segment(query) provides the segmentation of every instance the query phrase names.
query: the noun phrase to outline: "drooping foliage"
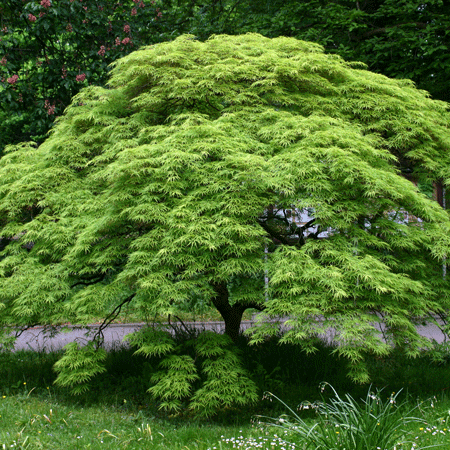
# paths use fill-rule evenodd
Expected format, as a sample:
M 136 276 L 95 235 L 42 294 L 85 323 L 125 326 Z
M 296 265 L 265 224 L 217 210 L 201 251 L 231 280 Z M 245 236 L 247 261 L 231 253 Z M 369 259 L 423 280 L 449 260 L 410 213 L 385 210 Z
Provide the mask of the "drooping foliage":
M 450 224 L 447 212 L 402 175 L 402 171 L 424 185 L 448 181 L 450 138 L 448 104 L 432 100 L 407 80 L 395 80 L 369 72 L 361 63 L 346 63 L 338 56 L 325 54 L 320 46 L 290 38 L 268 39 L 256 34 L 237 36 L 214 36 L 202 43 L 188 34 L 168 43 L 145 47 L 115 62 L 108 88 L 86 87 L 73 100 L 47 140 L 37 148 L 31 142 L 10 147 L 0 162 L 0 209 L 2 246 L 0 266 L 0 324 L 26 327 L 32 324 L 85 323 L 109 309 L 110 313 L 93 338 L 95 346 L 101 346 L 102 329 L 128 304 L 155 317 L 174 316 L 192 298 L 210 301 L 224 317 L 227 342 L 208 334 L 184 352 L 165 330 L 145 332 L 129 339 L 146 355 L 165 358 L 150 390 L 167 408 L 178 409 L 186 398 L 192 397 L 191 408 L 209 413 L 232 400 L 247 403 L 255 398 L 255 386 L 238 367 L 239 356 L 234 354 L 229 340 L 237 340 L 242 313 L 251 307 L 258 312 L 259 324 L 249 332 L 254 343 L 280 330 L 279 318 L 286 319 L 282 341 L 297 342 L 310 352 L 318 335 L 333 331 L 338 353 L 350 359 L 350 376 L 365 381 L 364 352 L 387 354 L 393 346 L 402 346 L 413 357 L 428 343 L 415 332 L 414 320 L 434 314 L 444 315 L 449 305 L 449 287 L 442 265 L 448 253 Z M 103 358 L 94 356 L 92 346 L 83 349 L 72 346 L 57 367 L 60 381 L 73 386 L 78 381 L 69 375 L 74 366 L 99 374 Z M 229 388 L 218 376 L 230 367 Z M 382 327 L 386 341 L 382 340 L 378 329 Z

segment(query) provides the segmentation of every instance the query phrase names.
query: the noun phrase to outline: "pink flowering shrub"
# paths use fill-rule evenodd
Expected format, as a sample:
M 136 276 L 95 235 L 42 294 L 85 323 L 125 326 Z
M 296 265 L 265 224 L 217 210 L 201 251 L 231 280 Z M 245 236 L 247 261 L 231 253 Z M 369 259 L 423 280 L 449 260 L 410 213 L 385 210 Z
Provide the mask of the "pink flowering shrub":
M 4 93 L 0 106 L 0 113 L 16 119 L 11 121 L 11 130 L 0 132 L 0 154 L 7 138 L 9 144 L 31 139 L 42 142 L 57 113 L 56 107 L 62 111 L 70 104 L 71 100 L 87 83 L 102 85 L 106 82 L 109 64 L 131 52 L 137 46 L 152 44 L 166 39 L 163 34 L 167 31 L 173 39 L 172 29 L 166 31 L 162 23 L 156 24 L 153 19 L 158 12 L 155 7 L 162 5 L 162 0 L 157 0 L 151 4 L 151 0 L 96 1 L 92 0 L 19 0 L 12 2 L 0 2 L 0 13 L 2 20 L 0 27 L 0 83 Z M 27 136 L 17 131 L 17 117 L 27 117 L 29 121 L 22 129 L 27 129 Z M 24 26 L 23 19 L 29 24 Z
M 7 83 L 12 84 L 10 85 L 14 85 L 17 81 L 19 78 L 17 74 L 14 75 L 9 78 L 7 78 Z
M 53 115 L 55 111 L 55 104 L 50 104 L 49 100 L 46 99 L 44 103 L 44 107 L 46 110 L 48 115 Z

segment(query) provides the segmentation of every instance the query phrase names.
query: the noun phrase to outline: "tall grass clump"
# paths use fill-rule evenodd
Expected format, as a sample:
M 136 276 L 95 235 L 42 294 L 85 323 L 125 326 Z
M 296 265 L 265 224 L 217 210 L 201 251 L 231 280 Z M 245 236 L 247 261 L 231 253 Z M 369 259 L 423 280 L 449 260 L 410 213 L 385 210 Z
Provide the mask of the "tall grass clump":
M 400 392 L 392 393 L 384 402 L 381 397 L 381 389 L 374 392 L 369 388 L 365 399 L 360 402 L 355 401 L 351 395 L 347 394 L 342 398 L 329 383 L 322 383 L 322 392 L 326 387 L 330 387 L 334 395 L 329 401 L 303 402 L 298 408 L 299 410 L 312 409 L 316 411 L 317 416 L 312 424 L 306 422 L 291 408 L 272 393 L 265 394 L 270 398 L 274 398 L 290 412 L 276 419 L 268 417 L 257 416 L 258 423 L 266 428 L 280 428 L 290 436 L 293 440 L 302 444 L 304 449 L 325 450 L 388 450 L 404 448 L 412 448 L 419 450 L 413 436 L 405 428 L 405 424 L 416 423 L 426 424 L 426 420 L 412 415 L 417 407 L 407 409 L 408 401 L 396 403 Z M 440 445 L 433 445 L 425 448 L 436 447 Z

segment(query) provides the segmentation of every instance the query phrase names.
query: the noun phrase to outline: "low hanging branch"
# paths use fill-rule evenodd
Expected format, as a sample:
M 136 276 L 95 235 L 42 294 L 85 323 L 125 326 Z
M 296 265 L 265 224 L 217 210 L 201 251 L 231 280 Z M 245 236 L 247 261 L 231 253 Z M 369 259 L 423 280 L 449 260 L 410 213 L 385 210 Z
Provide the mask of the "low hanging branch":
M 128 297 L 124 300 L 117 306 L 114 309 L 104 320 L 94 335 L 93 341 L 96 341 L 97 348 L 101 347 L 104 341 L 104 336 L 103 332 L 116 318 L 120 313 L 123 306 L 131 302 L 134 297 L 137 294 L 133 293 Z

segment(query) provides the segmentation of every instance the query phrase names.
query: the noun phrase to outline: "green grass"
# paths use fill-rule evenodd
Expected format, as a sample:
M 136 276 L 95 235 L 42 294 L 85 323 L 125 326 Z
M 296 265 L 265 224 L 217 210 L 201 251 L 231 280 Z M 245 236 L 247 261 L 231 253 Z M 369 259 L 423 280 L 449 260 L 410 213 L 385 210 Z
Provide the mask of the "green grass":
M 71 405 L 58 403 L 49 393 L 48 398 L 42 395 L 38 397 L 22 393 L 0 399 L 0 448 L 55 449 L 95 449 L 116 448 L 139 449 L 147 448 L 158 449 L 205 449 L 218 443 L 221 434 L 236 434 L 240 431 L 229 427 L 196 423 L 190 424 L 172 423 L 152 418 L 138 411 L 102 405 L 84 407 L 75 403 Z
M 59 355 L 25 351 L 14 353 L 0 353 L 0 448 L 47 449 L 65 450 L 107 448 L 189 450 L 193 449 L 214 450 L 238 448 L 242 449 L 289 450 L 303 450 L 305 446 L 298 437 L 282 430 L 261 429 L 252 426 L 252 418 L 259 414 L 272 417 L 278 417 L 289 412 L 282 404 L 265 400 L 249 408 L 223 410 L 211 420 L 200 420 L 187 411 L 174 417 L 159 410 L 158 405 L 147 392 L 157 362 L 132 355 L 132 349 L 118 348 L 108 354 L 106 374 L 98 376 L 92 381 L 90 392 L 75 397 L 53 384 L 56 377 L 52 367 Z M 366 398 L 368 386 L 355 385 L 346 376 L 346 363 L 331 353 L 331 349 L 321 345 L 315 355 L 307 356 L 294 346 L 280 345 L 275 338 L 257 348 L 245 347 L 245 339 L 241 343 L 244 359 L 260 389 L 261 397 L 264 391 L 271 391 L 293 409 L 307 425 L 314 426 L 318 418 L 312 410 L 297 411 L 297 405 L 306 400 L 313 402 L 321 399 L 319 384 L 323 381 L 329 382 L 343 398 L 348 393 L 357 401 Z M 417 449 L 436 444 L 444 444 L 442 448 L 450 450 L 450 400 L 448 395 L 450 384 L 450 363 L 448 358 L 437 363 L 427 354 L 414 360 L 407 359 L 398 352 L 390 358 L 368 359 L 374 389 L 383 387 L 386 398 L 403 388 L 397 400 L 406 403 L 405 409 L 417 407 L 413 414 L 427 422 L 422 424 L 405 424 L 405 430 L 412 435 Z M 329 400 L 333 395 L 325 393 L 324 400 Z M 411 450 L 399 445 L 396 450 Z
M 293 450 L 303 449 L 304 445 L 293 436 L 282 431 L 266 429 L 262 431 L 248 423 L 237 426 L 192 421 L 164 420 L 150 416 L 138 409 L 103 405 L 83 406 L 76 403 L 70 404 L 59 403 L 50 392 L 35 394 L 24 385 L 20 393 L 10 396 L 3 396 L 0 400 L 0 448 L 45 449 L 52 449 L 56 450 L 122 448 L 130 449 L 205 450 L 238 448 L 242 449 Z M 407 431 L 412 433 L 416 449 L 423 448 L 429 445 L 444 444 L 443 449 L 450 449 L 449 417 L 448 412 L 450 401 L 435 401 L 434 408 L 427 404 L 427 411 L 423 414 L 427 424 L 410 424 Z M 410 446 L 397 446 L 398 450 L 404 450 L 414 448 Z M 312 426 L 316 421 L 310 418 L 305 421 Z M 293 441 L 290 445 L 285 441 Z
M 324 383 L 321 390 L 329 389 L 334 395 L 327 401 L 311 402 L 303 402 L 297 412 L 288 406 L 283 401 L 272 394 L 266 394 L 269 398 L 273 398 L 284 406 L 288 413 L 276 418 L 257 416 L 258 423 L 266 429 L 280 430 L 292 440 L 303 443 L 307 448 L 318 450 L 343 449 L 343 450 L 398 449 L 413 448 L 419 444 L 418 430 L 436 437 L 432 438 L 434 446 L 442 444 L 438 439 L 448 441 L 450 434 L 447 428 L 448 417 L 449 411 L 445 411 L 442 418 L 443 409 L 439 411 L 440 417 L 436 416 L 436 399 L 432 399 L 429 405 L 425 405 L 421 402 L 417 403 L 408 398 L 400 403 L 396 400 L 400 397 L 401 392 L 393 392 L 389 396 L 383 395 L 383 391 L 375 390 L 370 386 L 364 399 L 356 400 L 349 394 L 342 396 L 329 384 Z M 302 410 L 312 410 L 316 413 L 313 422 L 302 419 L 301 414 Z M 433 422 L 438 425 L 429 425 Z

